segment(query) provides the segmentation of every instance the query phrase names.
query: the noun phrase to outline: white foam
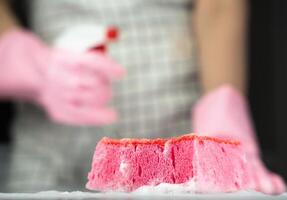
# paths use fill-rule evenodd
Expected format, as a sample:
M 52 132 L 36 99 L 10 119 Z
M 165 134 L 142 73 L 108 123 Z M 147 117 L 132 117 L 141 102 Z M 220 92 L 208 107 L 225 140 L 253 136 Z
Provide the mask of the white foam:
M 166 142 L 164 146 L 164 148 L 163 155 L 166 156 L 167 156 L 168 151 L 170 148 L 169 149 L 170 145 L 169 142 Z
M 158 185 L 154 186 L 152 185 L 148 186 L 144 186 L 140 187 L 132 193 L 135 194 L 147 194 L 164 193 L 175 194 L 190 193 L 194 193 L 195 190 L 196 192 L 196 185 L 194 180 L 192 179 L 186 183 L 178 184 L 162 183 Z
M 128 166 L 129 165 L 125 162 L 123 161 L 122 160 L 120 164 L 119 171 L 123 174 L 124 174 Z

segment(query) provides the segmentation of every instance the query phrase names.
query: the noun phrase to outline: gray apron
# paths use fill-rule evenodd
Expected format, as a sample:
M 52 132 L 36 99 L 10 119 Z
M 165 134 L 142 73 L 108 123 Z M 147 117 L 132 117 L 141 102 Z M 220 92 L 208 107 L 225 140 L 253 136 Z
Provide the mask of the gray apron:
M 14 129 L 14 145 L 12 149 L 6 191 L 29 192 L 44 190 L 84 190 L 87 174 L 90 168 L 92 156 L 96 144 L 102 136 L 119 137 L 166 137 L 191 132 L 190 115 L 190 110 L 198 95 L 194 48 L 191 29 L 191 2 L 186 0 L 54 0 L 36 0 L 32 2 L 32 23 L 33 29 L 46 43 L 51 44 L 64 29 L 82 23 L 88 23 L 106 25 L 117 25 L 121 31 L 120 41 L 112 45 L 109 52 L 113 58 L 126 68 L 128 75 L 121 81 L 114 84 L 114 97 L 112 103 L 119 113 L 121 119 L 115 124 L 103 127 L 79 127 L 65 126 L 50 122 L 42 110 L 31 105 L 20 103 Z

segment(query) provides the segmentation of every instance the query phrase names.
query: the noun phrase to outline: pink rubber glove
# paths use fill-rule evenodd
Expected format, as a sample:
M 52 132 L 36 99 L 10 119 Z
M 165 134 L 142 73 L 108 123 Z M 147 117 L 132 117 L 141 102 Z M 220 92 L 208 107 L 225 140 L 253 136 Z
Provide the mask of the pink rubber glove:
M 235 89 L 233 87 L 226 85 L 212 91 L 200 99 L 195 106 L 192 113 L 192 119 L 194 130 L 194 132 L 211 136 L 236 139 L 240 140 L 246 153 L 247 164 L 250 180 L 250 187 L 255 190 L 269 194 L 278 194 L 284 192 L 286 187 L 282 178 L 266 169 L 260 158 L 260 154 L 256 139 L 255 132 L 252 124 L 246 99 Z
M 0 39 L 0 97 L 5 98 L 14 98 L 27 100 L 39 104 L 44 108 L 51 119 L 57 122 L 69 124 L 82 124 L 102 125 L 114 122 L 117 118 L 116 112 L 111 108 L 106 105 L 111 97 L 111 81 L 120 78 L 124 73 L 123 69 L 106 55 L 102 53 L 93 52 L 79 53 L 74 53 L 62 50 L 50 48 L 44 44 L 32 33 L 21 30 L 14 30 L 4 34 Z

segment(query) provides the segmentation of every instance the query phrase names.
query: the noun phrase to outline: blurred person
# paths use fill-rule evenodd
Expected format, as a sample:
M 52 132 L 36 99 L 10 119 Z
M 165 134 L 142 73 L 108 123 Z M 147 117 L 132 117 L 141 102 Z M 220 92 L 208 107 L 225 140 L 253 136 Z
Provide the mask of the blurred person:
M 258 182 L 256 189 L 267 193 L 276 193 L 284 191 L 284 184 L 281 178 L 266 169 L 262 163 L 246 100 L 246 24 L 248 17 L 248 8 L 246 0 L 231 1 L 227 0 L 156 0 L 148 1 L 132 0 L 118 1 L 114 0 L 96 1 L 43 0 L 29 1 L 31 8 L 30 18 L 32 27 L 29 31 L 20 27 L 15 16 L 9 8 L 8 1 L 0 0 L 0 95 L 2 99 L 21 100 L 18 107 L 18 115 L 13 128 L 14 141 L 9 173 L 6 183 L 6 191 L 26 192 L 55 189 L 60 190 L 74 190 L 83 189 L 95 145 L 102 136 L 119 137 L 166 137 L 193 131 L 200 133 L 219 137 L 239 139 L 245 148 L 250 169 Z M 110 48 L 107 54 L 95 52 L 76 52 L 54 48 L 52 45 L 65 29 L 82 24 L 101 25 L 114 25 L 120 28 L 122 38 Z M 192 117 L 189 112 L 193 106 Z M 190 128 L 193 120 L 193 129 Z M 204 95 L 198 99 L 200 94 Z

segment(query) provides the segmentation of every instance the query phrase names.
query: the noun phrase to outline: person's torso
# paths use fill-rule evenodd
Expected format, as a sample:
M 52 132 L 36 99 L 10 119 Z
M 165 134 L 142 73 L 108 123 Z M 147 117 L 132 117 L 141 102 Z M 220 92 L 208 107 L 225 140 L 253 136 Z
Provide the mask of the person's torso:
M 24 104 L 20 105 L 17 119 L 14 127 L 16 149 L 24 155 L 36 152 L 40 155 L 44 155 L 60 166 L 74 166 L 75 162 L 79 163 L 78 172 L 69 172 L 84 176 L 80 170 L 88 168 L 91 155 L 95 145 L 102 136 L 121 137 L 166 137 L 190 132 L 191 128 L 190 117 L 190 110 L 197 96 L 197 80 L 195 62 L 194 45 L 192 41 L 191 18 L 192 2 L 188 0 L 111 0 L 97 1 L 79 0 L 75 1 L 67 0 L 33 0 L 31 20 L 33 30 L 48 43 L 52 43 L 63 30 L 72 26 L 84 23 L 106 25 L 114 25 L 120 28 L 120 40 L 110 46 L 109 52 L 113 58 L 126 68 L 128 76 L 114 84 L 114 96 L 112 103 L 119 113 L 120 118 L 116 124 L 104 127 L 70 127 L 52 123 L 47 119 L 42 111 L 30 105 Z M 69 157 L 67 161 L 60 160 L 64 157 Z
M 126 0 L 122 1 L 112 0 L 98 1 L 38 0 L 33 2 L 32 24 L 34 31 L 40 35 L 47 43 L 52 43 L 62 31 L 69 27 L 84 23 L 111 25 L 119 26 L 121 32 L 120 39 L 117 43 L 111 45 L 109 52 L 114 59 L 127 69 L 127 76 L 122 80 L 114 84 L 114 93 L 113 104 L 118 109 L 120 116 L 119 122 L 112 126 L 117 137 L 130 136 L 142 137 L 163 136 L 187 132 L 190 128 L 190 124 L 180 124 L 190 118 L 190 108 L 197 95 L 196 88 L 195 57 L 193 49 L 191 26 L 191 2 L 187 0 Z

